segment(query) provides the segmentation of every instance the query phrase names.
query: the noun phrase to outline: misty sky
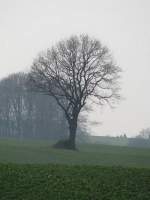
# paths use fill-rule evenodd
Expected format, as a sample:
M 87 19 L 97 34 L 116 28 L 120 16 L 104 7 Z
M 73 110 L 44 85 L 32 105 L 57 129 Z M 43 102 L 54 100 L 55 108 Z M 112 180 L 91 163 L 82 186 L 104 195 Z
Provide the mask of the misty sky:
M 150 0 L 75 0 L 77 1 L 69 0 L 0 0 L 0 79 L 11 73 L 25 70 L 29 70 L 33 60 L 39 52 L 49 47 L 59 40 L 66 38 L 73 34 L 79 34 L 86 33 L 98 39 L 110 49 L 118 65 L 123 69 L 122 78 L 122 94 L 125 99 L 113 110 L 106 108 L 102 108 L 95 107 L 94 111 L 89 114 L 89 119 L 103 122 L 100 126 L 91 127 L 91 133 L 98 135 L 119 135 L 125 133 L 129 136 L 133 136 L 139 132 L 142 128 L 150 127 L 150 92 L 149 88 L 150 84 Z

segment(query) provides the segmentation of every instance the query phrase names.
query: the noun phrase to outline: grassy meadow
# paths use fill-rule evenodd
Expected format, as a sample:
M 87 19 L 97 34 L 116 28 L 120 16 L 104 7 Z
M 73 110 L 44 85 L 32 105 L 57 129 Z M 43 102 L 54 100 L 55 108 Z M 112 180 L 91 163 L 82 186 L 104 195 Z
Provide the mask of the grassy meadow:
M 55 164 L 80 165 L 84 164 L 85 165 L 92 165 L 111 166 L 134 167 L 150 168 L 150 150 L 148 149 L 126 147 L 112 146 L 95 144 L 78 144 L 78 151 L 74 151 L 62 150 L 52 148 L 52 142 L 48 140 L 27 140 L 5 139 L 0 139 L 0 163 L 7 163 L 42 164 L 51 163 Z
M 47 140 L 28 140 L 4 139 L 0 139 L 0 200 L 150 200 L 150 154 L 149 149 L 141 149 L 124 147 L 88 144 L 78 144 L 78 151 L 59 150 L 51 147 L 53 143 Z

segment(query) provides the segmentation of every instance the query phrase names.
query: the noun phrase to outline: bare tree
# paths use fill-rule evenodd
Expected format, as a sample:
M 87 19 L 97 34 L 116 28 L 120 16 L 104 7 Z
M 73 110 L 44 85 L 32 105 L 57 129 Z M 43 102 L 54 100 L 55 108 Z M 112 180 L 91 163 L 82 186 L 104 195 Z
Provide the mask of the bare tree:
M 91 100 L 98 104 L 103 105 L 106 103 L 114 103 L 116 99 L 120 97 L 118 93 L 119 88 L 118 84 L 118 80 L 120 72 L 120 68 L 114 64 L 112 57 L 109 52 L 108 48 L 102 45 L 98 40 L 91 38 L 87 35 L 82 35 L 80 36 L 73 36 L 66 40 L 61 41 L 53 47 L 45 52 L 41 53 L 38 57 L 33 63 L 29 77 L 29 82 L 31 87 L 36 88 L 41 92 L 42 92 L 53 97 L 64 112 L 69 126 L 69 138 L 66 142 L 66 148 L 74 149 L 76 148 L 75 143 L 77 124 L 79 114 L 88 101 L 86 100 Z
M 137 137 L 137 138 L 150 139 L 150 128 L 144 128 L 146 129 L 142 129 Z
M 57 104 L 53 98 L 48 96 L 33 92 L 28 92 L 26 85 L 27 78 L 27 74 L 23 73 L 15 73 L 8 76 L 0 80 L 0 136 L 5 137 L 17 137 L 21 139 L 26 138 L 49 138 L 54 140 L 57 139 L 64 139 L 68 137 L 67 122 L 63 112 L 61 108 Z M 83 124 L 80 123 L 79 130 L 83 130 Z M 80 131 L 79 135 L 81 135 L 83 132 Z

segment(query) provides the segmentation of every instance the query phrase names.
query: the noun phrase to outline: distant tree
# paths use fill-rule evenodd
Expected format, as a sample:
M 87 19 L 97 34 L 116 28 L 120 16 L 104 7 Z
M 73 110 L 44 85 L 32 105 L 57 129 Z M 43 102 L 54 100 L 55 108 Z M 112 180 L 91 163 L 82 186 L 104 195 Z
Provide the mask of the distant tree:
M 131 138 L 127 141 L 129 141 L 128 145 L 131 146 L 146 148 L 150 148 L 150 128 L 145 128 L 144 130 L 143 128 L 135 138 Z
M 150 139 L 150 128 L 144 128 L 146 129 L 142 129 L 137 137 L 137 138 Z
M 74 149 L 76 148 L 75 142 L 78 118 L 79 114 L 86 104 L 87 100 L 91 100 L 96 103 L 102 106 L 106 103 L 110 104 L 114 102 L 121 97 L 118 93 L 119 88 L 118 83 L 119 74 L 122 70 L 117 66 L 115 65 L 109 51 L 106 47 L 101 44 L 99 40 L 90 38 L 88 35 L 83 35 L 79 36 L 73 36 L 66 40 L 60 42 L 55 46 L 45 52 L 41 53 L 33 63 L 29 77 L 29 83 L 31 88 L 44 93 L 48 95 L 53 97 L 64 112 L 69 126 L 69 139 L 63 143 L 65 148 Z
M 57 105 L 54 99 L 47 96 L 41 95 L 37 93 L 28 92 L 26 86 L 27 74 L 23 73 L 15 73 L 17 74 L 12 74 L 5 78 L 3 78 L 0 82 L 0 136 L 7 137 L 32 138 L 30 137 L 46 138 L 59 139 L 68 137 L 67 128 L 67 123 L 63 113 L 61 109 Z

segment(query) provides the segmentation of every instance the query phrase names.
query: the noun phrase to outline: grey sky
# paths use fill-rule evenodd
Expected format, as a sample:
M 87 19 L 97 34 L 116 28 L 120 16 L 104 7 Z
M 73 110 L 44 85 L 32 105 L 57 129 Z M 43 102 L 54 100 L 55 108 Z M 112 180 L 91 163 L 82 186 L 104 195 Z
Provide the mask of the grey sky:
M 102 110 L 96 107 L 94 112 L 90 114 L 90 118 L 94 120 L 100 121 L 104 124 L 90 129 L 93 134 L 106 135 L 104 134 L 115 135 L 125 133 L 129 136 L 135 135 L 141 129 L 150 126 L 150 90 L 149 92 L 150 79 L 150 0 L 75 0 L 27 0 L 0 0 L 0 79 L 10 73 L 29 69 L 32 61 L 39 52 L 49 47 L 56 42 L 73 34 L 86 33 L 99 39 L 109 47 L 118 65 L 123 69 L 122 78 L 122 93 L 126 100 L 120 103 L 114 111 L 107 108 Z

